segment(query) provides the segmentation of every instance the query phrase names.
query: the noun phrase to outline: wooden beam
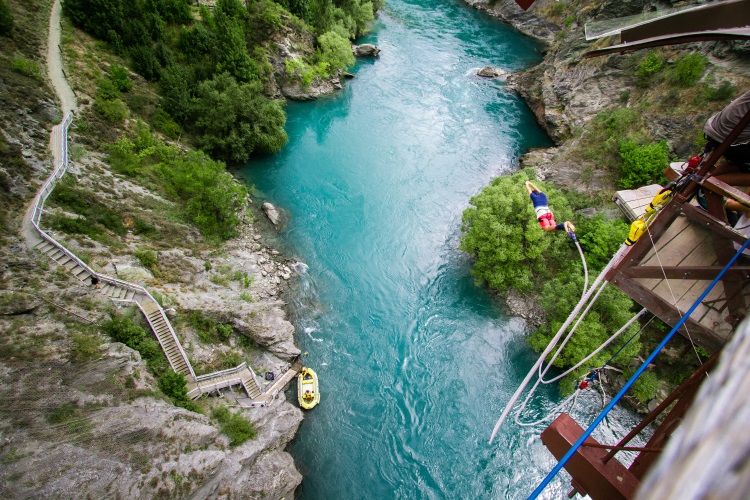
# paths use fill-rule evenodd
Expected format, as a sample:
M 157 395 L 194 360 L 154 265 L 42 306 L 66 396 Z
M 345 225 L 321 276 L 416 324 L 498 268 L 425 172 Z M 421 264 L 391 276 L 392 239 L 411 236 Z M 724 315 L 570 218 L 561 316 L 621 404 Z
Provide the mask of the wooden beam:
M 700 184 L 706 189 L 726 197 L 731 198 L 748 207 L 750 207 L 750 196 L 741 190 L 734 187 L 715 177 L 708 177 Z
M 716 277 L 724 266 L 666 266 L 662 268 L 658 266 L 636 266 L 621 270 L 623 274 L 631 278 L 640 278 L 663 279 L 665 275 L 669 279 L 711 280 Z M 725 279 L 729 281 L 744 281 L 750 278 L 750 266 L 737 266 L 735 265 L 725 273 Z
M 618 272 L 608 281 L 616 286 L 630 297 L 668 324 L 675 325 L 682 315 L 675 306 L 652 292 L 633 279 L 628 277 L 622 272 Z M 721 348 L 725 341 L 712 330 L 705 327 L 692 319 L 688 319 L 685 324 L 692 333 L 693 339 L 711 351 L 715 351 Z M 683 333 L 684 329 L 680 329 L 680 333 Z
M 690 220 L 698 223 L 717 234 L 723 238 L 729 239 L 739 244 L 743 244 L 747 238 L 701 208 L 690 204 L 686 204 L 681 207 L 683 212 Z

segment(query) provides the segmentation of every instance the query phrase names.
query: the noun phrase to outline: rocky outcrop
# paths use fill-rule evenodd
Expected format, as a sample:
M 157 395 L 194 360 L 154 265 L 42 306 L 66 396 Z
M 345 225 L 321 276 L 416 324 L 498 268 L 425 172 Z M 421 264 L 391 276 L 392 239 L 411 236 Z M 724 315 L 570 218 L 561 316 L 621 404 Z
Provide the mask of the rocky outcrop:
M 263 211 L 268 218 L 271 223 L 275 226 L 279 226 L 281 222 L 281 215 L 278 209 L 274 205 L 269 202 L 264 202 L 261 207 Z
M 317 79 L 307 86 L 297 79 L 291 78 L 287 78 L 281 86 L 281 92 L 284 97 L 291 100 L 300 101 L 309 101 L 317 99 L 323 96 L 331 94 L 343 88 L 339 77 L 333 77 L 329 79 Z
M 360 45 L 352 45 L 352 49 L 353 53 L 356 57 L 377 57 L 381 51 L 378 47 L 372 44 L 362 44 Z
M 506 72 L 501 69 L 489 66 L 485 66 L 477 71 L 477 76 L 488 78 L 497 78 L 505 76 Z
M 543 8 L 545 4 L 551 3 L 547 0 L 538 0 L 530 11 L 524 11 L 518 6 L 514 0 L 465 0 L 466 3 L 479 10 L 486 12 L 490 15 L 506 21 L 523 33 L 537 39 L 546 44 L 552 43 L 556 32 L 560 30 L 558 26 L 539 17 L 534 13 L 536 9 Z

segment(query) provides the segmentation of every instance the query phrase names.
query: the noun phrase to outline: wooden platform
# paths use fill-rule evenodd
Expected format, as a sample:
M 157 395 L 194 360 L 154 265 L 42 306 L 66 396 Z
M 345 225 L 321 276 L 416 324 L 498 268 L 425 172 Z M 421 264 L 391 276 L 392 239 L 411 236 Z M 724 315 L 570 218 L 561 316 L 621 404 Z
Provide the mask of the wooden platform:
M 645 289 L 650 291 L 664 302 L 676 308 L 680 314 L 686 311 L 709 284 L 717 272 L 709 273 L 705 268 L 711 266 L 721 266 L 715 250 L 716 234 L 681 214 L 660 234 L 653 236 L 654 244 L 646 242 L 650 248 L 637 266 L 623 269 L 623 274 Z M 691 337 L 708 347 L 713 348 L 726 342 L 734 328 L 733 321 L 728 312 L 724 283 L 720 282 L 698 307 L 691 317 L 691 321 L 702 327 L 695 332 L 688 326 Z M 655 193 L 662 189 L 658 184 L 636 190 L 620 191 L 615 196 L 616 202 L 632 220 L 641 215 Z M 750 303 L 750 279 L 736 274 L 731 279 L 741 281 L 735 294 L 741 294 L 744 304 Z M 650 304 L 642 303 L 633 287 L 627 288 L 614 279 L 613 283 L 650 310 Z M 662 267 L 673 267 L 665 279 Z M 648 233 L 641 238 L 650 241 Z M 747 312 L 746 306 L 741 312 L 743 317 Z

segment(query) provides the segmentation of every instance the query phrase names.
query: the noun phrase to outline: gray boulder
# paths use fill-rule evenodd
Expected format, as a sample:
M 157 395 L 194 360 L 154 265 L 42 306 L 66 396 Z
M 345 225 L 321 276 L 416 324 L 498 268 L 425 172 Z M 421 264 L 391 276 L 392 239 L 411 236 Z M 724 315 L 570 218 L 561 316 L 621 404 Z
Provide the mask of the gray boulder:
M 353 52 L 356 57 L 376 57 L 380 54 L 380 49 L 376 46 L 372 44 L 364 44 L 360 45 L 353 45 L 352 48 Z
M 278 226 L 281 220 L 281 215 L 277 208 L 272 204 L 268 202 L 264 202 L 261 207 L 263 211 L 274 226 Z
M 488 78 L 497 78 L 506 75 L 506 72 L 500 69 L 489 66 L 486 66 L 477 71 L 477 76 Z

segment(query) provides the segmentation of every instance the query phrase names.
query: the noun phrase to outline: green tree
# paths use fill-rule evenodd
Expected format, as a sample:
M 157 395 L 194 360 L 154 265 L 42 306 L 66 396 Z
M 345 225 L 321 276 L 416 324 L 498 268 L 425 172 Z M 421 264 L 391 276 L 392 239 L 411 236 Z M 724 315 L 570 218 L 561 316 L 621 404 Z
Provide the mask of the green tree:
M 325 33 L 318 38 L 319 48 L 319 52 L 318 57 L 319 61 L 327 66 L 328 71 L 332 73 L 338 70 L 346 68 L 353 65 L 355 61 L 349 40 L 333 31 L 330 31 Z
M 570 259 L 575 257 L 559 235 L 546 233 L 539 228 L 534 211 L 524 187 L 524 181 L 529 179 L 528 173 L 520 172 L 510 176 L 499 177 L 470 200 L 470 207 L 464 211 L 462 229 L 461 249 L 473 257 L 474 261 L 472 272 L 477 280 L 502 293 L 512 288 L 524 292 L 530 291 L 537 283 L 552 275 L 560 268 L 569 264 Z M 550 203 L 559 221 L 565 220 L 572 215 L 567 200 L 554 189 L 547 189 Z M 538 183 L 541 190 L 546 188 L 543 183 Z
M 680 87 L 690 87 L 699 81 L 707 63 L 707 58 L 702 53 L 692 52 L 679 58 L 669 72 L 669 81 L 673 84 Z
M 0 35 L 10 35 L 14 25 L 14 19 L 12 13 L 8 4 L 6 0 L 0 0 Z
M 620 142 L 620 155 L 622 162 L 620 169 L 620 177 L 618 181 L 619 186 L 623 188 L 631 188 L 638 187 L 661 180 L 663 176 L 663 171 L 669 165 L 668 147 L 665 141 L 641 145 L 632 140 L 628 139 Z
M 577 233 L 580 242 L 585 253 L 590 270 L 598 270 L 603 268 L 624 241 L 628 234 L 629 225 L 619 219 L 607 219 L 599 214 L 591 218 L 583 218 L 578 220 Z
M 261 83 L 256 80 L 240 84 L 228 73 L 223 73 L 208 81 L 203 82 L 198 86 L 192 107 L 192 113 L 199 144 L 207 151 L 220 158 L 236 163 L 246 162 L 253 152 L 266 153 L 275 153 L 288 141 L 284 127 L 286 118 L 281 103 L 263 97 Z

